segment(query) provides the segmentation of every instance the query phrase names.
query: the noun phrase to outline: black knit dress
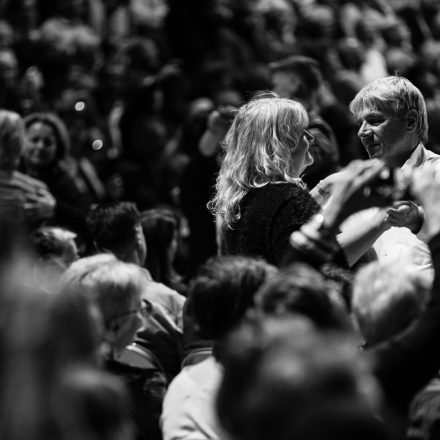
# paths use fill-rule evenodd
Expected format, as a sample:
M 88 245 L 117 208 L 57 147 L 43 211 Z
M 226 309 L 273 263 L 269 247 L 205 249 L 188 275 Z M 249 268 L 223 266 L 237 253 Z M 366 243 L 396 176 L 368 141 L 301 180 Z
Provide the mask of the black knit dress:
M 232 225 L 233 229 L 223 227 L 221 249 L 222 255 L 242 255 L 263 257 L 267 262 L 280 266 L 290 251 L 289 238 L 292 232 L 300 228 L 314 214 L 319 210 L 319 206 L 306 190 L 293 183 L 284 183 L 280 184 L 269 184 L 263 187 L 250 190 L 241 201 L 240 206 L 241 218 Z

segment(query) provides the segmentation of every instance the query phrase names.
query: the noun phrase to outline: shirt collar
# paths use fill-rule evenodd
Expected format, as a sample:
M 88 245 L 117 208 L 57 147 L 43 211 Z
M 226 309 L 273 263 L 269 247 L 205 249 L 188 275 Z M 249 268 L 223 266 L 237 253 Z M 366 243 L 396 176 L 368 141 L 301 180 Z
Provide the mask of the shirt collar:
M 425 161 L 425 150 L 424 146 L 420 141 L 419 143 L 415 149 L 405 163 L 403 164 L 402 169 L 411 168 L 419 166 Z

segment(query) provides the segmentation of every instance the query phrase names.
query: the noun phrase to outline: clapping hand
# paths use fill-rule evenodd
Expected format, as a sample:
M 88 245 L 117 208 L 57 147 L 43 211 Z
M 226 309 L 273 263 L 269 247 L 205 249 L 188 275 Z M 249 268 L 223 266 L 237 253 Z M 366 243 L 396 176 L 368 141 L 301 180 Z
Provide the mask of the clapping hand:
M 377 159 L 363 161 L 353 161 L 339 173 L 337 173 L 337 178 L 333 179 L 330 189 L 331 196 L 323 208 L 323 212 L 327 225 L 333 227 L 338 227 L 340 223 L 349 212 L 346 205 L 355 193 L 364 187 L 379 176 L 379 175 L 385 168 L 385 163 Z

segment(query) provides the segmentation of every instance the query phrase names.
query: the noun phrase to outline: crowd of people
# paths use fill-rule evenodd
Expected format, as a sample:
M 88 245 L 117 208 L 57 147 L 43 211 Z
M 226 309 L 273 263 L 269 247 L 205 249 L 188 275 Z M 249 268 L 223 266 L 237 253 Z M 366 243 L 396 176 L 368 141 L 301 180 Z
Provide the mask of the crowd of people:
M 440 93 L 440 1 L 425 0 L 1 0 L 0 13 L 0 437 L 10 440 L 253 440 L 436 439 L 439 432 L 440 310 Z

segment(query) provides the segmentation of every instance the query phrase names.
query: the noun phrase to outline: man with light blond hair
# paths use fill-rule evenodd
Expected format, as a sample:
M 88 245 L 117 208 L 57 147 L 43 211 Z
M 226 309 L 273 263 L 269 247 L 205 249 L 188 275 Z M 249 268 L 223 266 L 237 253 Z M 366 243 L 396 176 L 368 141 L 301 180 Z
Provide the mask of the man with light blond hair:
M 440 167 L 440 156 L 426 149 L 425 144 L 428 138 L 428 126 L 425 102 L 420 90 L 406 78 L 395 76 L 389 76 L 374 81 L 361 89 L 350 104 L 350 109 L 359 124 L 358 135 L 370 158 L 383 160 L 388 167 L 410 174 L 413 169 L 423 167 L 427 164 L 434 163 Z M 423 226 L 423 211 L 415 202 L 408 200 L 398 200 L 386 209 L 372 208 L 360 212 L 350 217 L 342 227 L 342 231 L 353 231 L 357 225 L 364 225 L 373 221 L 376 226 L 373 248 L 379 260 L 393 262 L 404 259 L 411 261 L 414 265 L 432 276 L 432 265 L 429 251 L 424 241 L 426 236 Z M 318 191 L 325 198 L 326 190 L 338 176 L 332 175 L 320 182 Z

